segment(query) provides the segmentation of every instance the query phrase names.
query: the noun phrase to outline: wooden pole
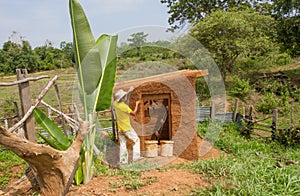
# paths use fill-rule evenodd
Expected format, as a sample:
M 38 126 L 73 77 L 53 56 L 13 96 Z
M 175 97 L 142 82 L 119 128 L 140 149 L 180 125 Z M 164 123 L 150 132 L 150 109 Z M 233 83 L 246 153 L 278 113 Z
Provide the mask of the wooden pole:
M 253 115 L 252 117 L 253 113 L 253 107 L 254 106 L 250 105 L 249 112 L 249 120 L 247 124 L 248 129 L 247 130 L 246 135 L 249 139 L 251 136 L 251 134 L 253 131 L 254 126 L 253 121 Z
M 118 133 L 117 122 L 116 122 L 114 110 L 113 103 L 111 105 L 111 113 L 112 123 L 111 121 L 112 125 L 112 128 L 113 136 L 116 141 L 118 141 Z
M 278 110 L 276 109 L 273 110 L 272 123 L 271 127 L 272 129 L 272 140 L 275 140 L 276 138 L 276 130 L 278 115 Z
M 290 125 L 292 129 L 294 126 L 294 100 L 292 101 L 291 110 L 291 117 L 290 122 L 291 120 L 291 125 Z
M 22 115 L 25 115 L 31 106 L 32 105 L 31 98 L 29 83 L 29 81 L 27 81 L 18 84 L 20 99 L 22 111 Z M 30 115 L 27 119 L 24 124 L 25 137 L 30 141 L 32 142 L 36 142 L 36 138 L 35 125 L 33 115 Z M 17 69 L 16 72 L 17 80 L 22 80 L 27 78 L 28 73 L 26 69 L 22 69 L 22 71 L 19 69 Z
M 68 116 L 71 118 L 73 118 L 72 111 L 70 106 L 68 106 L 68 114 L 69 112 Z M 70 131 L 72 135 L 75 135 L 76 133 L 74 129 L 73 130 L 72 126 L 70 126 Z
M 63 113 L 62 106 L 61 98 L 60 96 L 59 89 L 56 81 L 54 84 L 53 83 L 55 89 L 57 100 L 59 105 L 59 109 L 61 113 Z M 67 135 L 65 122 L 62 115 L 60 114 L 61 121 L 62 123 L 63 131 L 65 134 L 66 135 Z
M 233 118 L 233 122 L 236 122 L 236 117 L 238 109 L 238 100 L 236 97 L 234 107 Z

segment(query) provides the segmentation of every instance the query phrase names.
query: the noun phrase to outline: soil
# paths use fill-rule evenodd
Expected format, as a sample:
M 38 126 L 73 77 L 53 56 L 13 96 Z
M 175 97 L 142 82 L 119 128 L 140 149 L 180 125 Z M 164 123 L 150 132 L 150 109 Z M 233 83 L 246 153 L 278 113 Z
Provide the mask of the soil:
M 103 195 L 107 196 L 112 195 L 128 196 L 137 195 L 149 196 L 156 195 L 174 195 L 176 196 L 187 195 L 196 188 L 204 188 L 210 185 L 209 183 L 202 179 L 201 175 L 192 173 L 192 172 L 186 169 L 170 167 L 168 167 L 189 161 L 185 159 L 178 158 L 167 165 L 163 168 L 150 170 L 141 172 L 141 175 L 138 182 L 144 185 L 135 189 L 130 186 L 126 185 L 125 180 L 118 176 L 104 176 L 94 177 L 91 182 L 85 185 L 77 186 L 71 186 L 67 196 L 98 195 Z
M 135 181 L 133 179 L 127 179 L 121 175 L 116 175 L 108 176 L 102 175 L 96 176 L 87 184 L 78 186 L 72 185 L 71 186 L 66 196 L 107 196 L 111 195 L 132 196 L 137 196 L 144 195 L 142 196 L 163 195 L 176 195 L 174 196 L 189 195 L 194 189 L 203 189 L 208 186 L 210 186 L 209 182 L 205 181 L 200 174 L 195 174 L 188 170 L 178 167 L 173 167 L 182 163 L 187 163 L 191 161 L 177 157 L 163 157 L 159 156 L 154 158 L 145 158 L 140 161 L 147 161 L 147 163 L 151 162 L 162 166 L 150 170 L 142 171 L 140 177 L 136 181 L 140 185 L 137 187 L 132 186 Z M 18 185 L 12 185 L 16 180 L 15 178 L 6 188 L 0 191 L 0 195 L 32 195 L 30 184 L 27 180 Z M 214 148 L 212 148 L 206 153 L 201 155 L 200 159 L 204 160 L 207 159 L 218 159 L 220 156 L 220 151 Z M 116 170 L 116 168 L 111 168 L 111 170 Z M 128 184 L 127 182 L 131 182 L 133 184 Z

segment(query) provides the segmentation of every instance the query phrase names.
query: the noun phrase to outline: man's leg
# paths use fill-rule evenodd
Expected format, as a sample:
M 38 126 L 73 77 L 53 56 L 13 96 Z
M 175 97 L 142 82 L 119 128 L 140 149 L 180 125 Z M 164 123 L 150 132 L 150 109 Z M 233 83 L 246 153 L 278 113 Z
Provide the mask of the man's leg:
M 120 163 L 123 164 L 127 164 L 128 162 L 128 152 L 126 146 L 126 138 L 124 134 L 124 132 L 123 134 L 120 130 L 119 132 L 118 136 L 119 134 L 120 150 Z
M 125 133 L 128 138 L 133 141 L 134 145 L 133 143 L 133 161 L 135 161 L 139 159 L 140 157 L 140 140 L 138 136 L 134 130 L 133 129 Z

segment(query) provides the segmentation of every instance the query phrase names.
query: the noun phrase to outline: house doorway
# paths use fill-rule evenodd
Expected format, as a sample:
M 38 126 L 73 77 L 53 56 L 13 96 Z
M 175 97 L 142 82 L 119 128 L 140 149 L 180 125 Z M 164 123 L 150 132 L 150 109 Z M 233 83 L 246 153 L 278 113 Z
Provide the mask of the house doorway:
M 145 139 L 148 140 L 171 140 L 172 138 L 172 134 L 171 111 L 171 97 L 170 93 L 164 93 L 162 94 L 142 94 L 142 98 L 143 102 L 142 107 L 143 107 L 142 111 L 143 133 L 145 133 Z

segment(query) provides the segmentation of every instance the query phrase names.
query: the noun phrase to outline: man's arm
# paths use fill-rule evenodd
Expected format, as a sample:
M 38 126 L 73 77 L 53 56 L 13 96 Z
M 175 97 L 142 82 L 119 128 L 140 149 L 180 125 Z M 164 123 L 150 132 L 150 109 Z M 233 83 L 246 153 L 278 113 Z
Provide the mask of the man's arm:
M 135 108 L 130 114 L 134 116 L 136 115 L 138 109 L 138 105 L 142 102 L 139 100 L 136 102 Z

